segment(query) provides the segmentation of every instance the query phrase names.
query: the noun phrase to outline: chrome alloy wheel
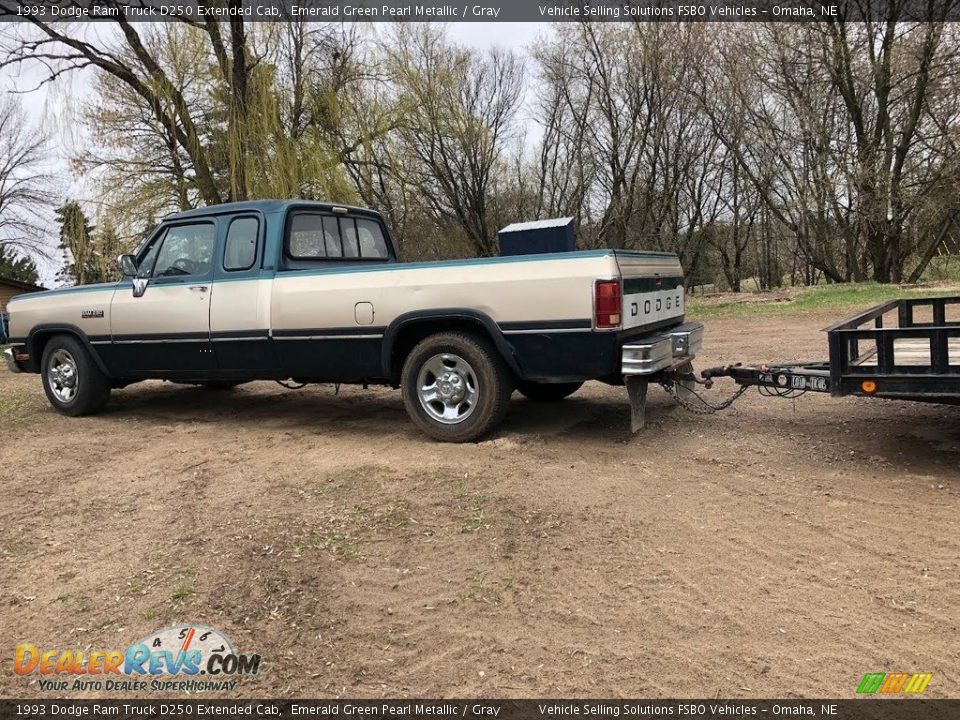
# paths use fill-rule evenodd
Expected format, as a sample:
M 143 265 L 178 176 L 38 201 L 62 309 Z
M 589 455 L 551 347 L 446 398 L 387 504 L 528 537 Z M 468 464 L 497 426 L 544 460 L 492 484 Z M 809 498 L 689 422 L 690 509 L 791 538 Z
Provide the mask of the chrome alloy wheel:
M 76 362 L 71 354 L 67 350 L 60 348 L 52 354 L 47 371 L 47 379 L 51 390 L 58 401 L 65 404 L 69 403 L 75 398 L 78 388 L 78 370 Z
M 477 377 L 472 367 L 460 356 L 450 353 L 443 353 L 432 356 L 424 363 L 419 371 L 417 384 L 419 401 L 422 407 L 432 419 L 444 424 L 457 424 L 467 419 L 476 409 L 479 395 Z

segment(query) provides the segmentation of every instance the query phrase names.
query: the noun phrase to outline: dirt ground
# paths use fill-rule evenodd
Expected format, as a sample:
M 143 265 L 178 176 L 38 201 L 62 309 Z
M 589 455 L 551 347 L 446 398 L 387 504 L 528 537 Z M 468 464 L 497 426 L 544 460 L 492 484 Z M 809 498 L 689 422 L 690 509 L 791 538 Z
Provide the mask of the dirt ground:
M 0 372 L 0 586 L 0 696 L 43 695 L 12 671 L 13 647 L 23 641 L 60 649 L 122 648 L 156 629 L 185 621 L 222 629 L 240 650 L 264 656 L 260 676 L 243 680 L 234 696 L 526 696 L 851 697 L 864 672 L 934 672 L 927 697 L 960 697 L 960 411 L 949 407 L 808 395 L 794 402 L 747 395 L 722 416 L 696 417 L 676 407 L 661 389 L 652 390 L 648 429 L 631 438 L 624 390 L 592 383 L 559 406 L 539 406 L 515 396 L 506 425 L 488 442 L 458 446 L 436 444 L 419 435 L 406 419 L 398 391 L 321 387 L 294 392 L 263 382 L 222 394 L 152 381 L 116 392 L 108 410 L 96 418 L 68 419 L 48 409 L 37 376 Z M 822 327 L 837 318 L 835 313 L 783 319 L 711 319 L 700 367 L 738 360 L 810 359 L 826 356 Z

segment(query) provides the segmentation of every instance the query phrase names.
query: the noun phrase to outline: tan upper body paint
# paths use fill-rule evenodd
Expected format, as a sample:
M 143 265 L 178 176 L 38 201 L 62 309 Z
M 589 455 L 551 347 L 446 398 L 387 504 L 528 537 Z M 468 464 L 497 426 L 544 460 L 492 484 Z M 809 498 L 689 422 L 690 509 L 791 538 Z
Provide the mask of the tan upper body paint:
M 682 270 L 675 254 L 602 250 L 434 262 L 397 263 L 380 216 L 367 210 L 316 203 L 261 201 L 188 211 L 166 219 L 127 266 L 147 269 L 144 275 L 107 284 L 36 293 L 19 297 L 10 304 L 10 337 L 40 355 L 43 348 L 29 339 L 69 331 L 89 341 L 114 377 L 165 377 L 186 371 L 214 376 L 219 369 L 269 376 L 273 370 L 315 378 L 332 377 L 395 378 L 395 369 L 387 366 L 400 322 L 413 317 L 470 315 L 481 322 L 519 372 L 538 378 L 599 377 L 616 373 L 619 354 L 610 344 L 595 344 L 601 334 L 622 330 L 619 345 L 643 331 L 680 323 L 684 315 Z M 595 305 L 597 281 L 618 281 L 622 292 L 621 324 L 613 328 L 596 328 Z M 309 345 L 312 340 L 344 339 L 340 347 Z M 356 376 L 351 372 L 352 353 L 359 353 Z M 334 240 L 335 255 L 328 248 L 328 223 Z M 143 343 L 161 343 L 168 347 L 136 348 Z M 268 347 L 251 345 L 271 338 L 277 341 Z M 330 369 L 331 353 L 336 353 L 337 368 Z M 380 254 L 359 256 L 373 246 Z
M 199 281 L 182 285 L 150 285 L 142 297 L 134 297 L 129 282 L 19 296 L 11 305 L 11 337 L 25 337 L 38 325 L 64 323 L 100 340 L 135 335 L 270 330 L 370 327 L 383 328 L 403 314 L 434 309 L 464 308 L 483 313 L 498 323 L 591 319 L 593 315 L 593 286 L 597 279 L 672 277 L 681 275 L 678 261 L 667 258 L 618 260 L 614 254 L 583 256 L 574 252 L 567 258 L 510 262 L 415 265 L 406 270 L 402 264 L 339 272 L 334 270 L 319 272 L 280 271 L 271 278 L 253 278 L 227 282 Z M 678 303 L 654 319 L 683 315 L 681 287 Z M 642 313 L 640 320 L 654 320 Z

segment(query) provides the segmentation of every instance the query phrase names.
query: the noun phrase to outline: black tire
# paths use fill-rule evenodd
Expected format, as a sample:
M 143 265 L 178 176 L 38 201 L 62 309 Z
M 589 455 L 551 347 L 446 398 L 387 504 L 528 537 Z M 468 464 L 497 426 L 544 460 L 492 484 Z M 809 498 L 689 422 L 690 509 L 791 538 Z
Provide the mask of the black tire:
M 561 383 L 543 383 L 531 381 L 518 381 L 517 386 L 517 390 L 523 395 L 532 401 L 549 403 L 561 401 L 574 393 L 582 387 L 583 382 Z
M 55 410 L 67 416 L 79 416 L 93 414 L 101 410 L 110 398 L 111 382 L 101 371 L 83 343 L 73 335 L 56 335 L 47 342 L 42 355 L 41 374 L 44 390 L 48 400 Z M 68 397 L 67 388 L 72 389 L 72 394 Z
M 449 332 L 429 336 L 416 345 L 405 360 L 401 378 L 401 385 L 405 407 L 409 416 L 420 429 L 432 438 L 444 442 L 470 442 L 482 437 L 497 427 L 505 417 L 512 389 L 512 380 L 509 370 L 498 352 L 486 338 L 467 333 Z M 453 387 L 453 393 L 445 400 L 421 401 L 421 379 L 427 384 L 432 374 L 437 396 Z M 450 371 L 449 382 L 445 382 L 431 370 L 438 367 L 438 362 Z M 444 421 L 437 418 L 445 409 L 464 416 L 460 420 L 453 416 Z
M 226 391 L 231 390 L 244 383 L 240 382 L 226 381 L 210 381 L 201 383 L 203 388 L 213 391 Z

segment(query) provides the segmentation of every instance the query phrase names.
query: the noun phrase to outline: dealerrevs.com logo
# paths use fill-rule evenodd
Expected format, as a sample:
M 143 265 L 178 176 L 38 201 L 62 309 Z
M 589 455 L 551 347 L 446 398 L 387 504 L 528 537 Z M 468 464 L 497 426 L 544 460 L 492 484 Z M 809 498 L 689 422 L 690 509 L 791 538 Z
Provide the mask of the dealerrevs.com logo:
M 216 629 L 200 625 L 180 625 L 159 630 L 123 649 L 77 650 L 43 649 L 32 643 L 17 644 L 14 655 L 14 672 L 21 676 L 38 676 L 37 682 L 42 691 L 178 691 L 191 692 L 234 689 L 240 676 L 257 675 L 262 657 L 258 654 L 243 654 L 236 652 L 230 640 Z

